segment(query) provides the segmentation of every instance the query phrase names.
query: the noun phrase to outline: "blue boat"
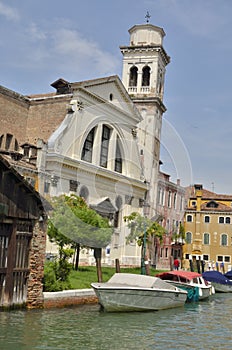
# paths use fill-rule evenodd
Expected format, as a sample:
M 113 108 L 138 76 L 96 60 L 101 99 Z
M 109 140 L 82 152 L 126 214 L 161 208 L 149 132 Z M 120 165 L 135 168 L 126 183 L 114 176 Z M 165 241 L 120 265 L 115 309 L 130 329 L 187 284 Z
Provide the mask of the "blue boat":
M 228 277 L 227 278 L 225 273 L 225 275 L 221 273 L 218 271 L 207 271 L 202 274 L 202 275 L 204 279 L 210 282 L 214 287 L 216 292 L 220 292 L 225 293 L 232 292 L 232 281 L 230 281 Z

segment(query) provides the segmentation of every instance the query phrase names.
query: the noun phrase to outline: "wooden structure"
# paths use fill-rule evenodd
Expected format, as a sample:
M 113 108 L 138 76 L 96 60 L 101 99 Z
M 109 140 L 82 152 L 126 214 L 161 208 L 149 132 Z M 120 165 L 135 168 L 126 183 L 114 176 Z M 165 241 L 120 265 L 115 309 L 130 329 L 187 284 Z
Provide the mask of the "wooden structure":
M 0 155 L 0 308 L 9 308 L 17 306 L 38 307 L 43 307 L 43 283 L 42 285 L 44 266 L 46 238 L 45 234 L 46 230 L 46 218 L 42 201 L 39 195 L 7 161 Z

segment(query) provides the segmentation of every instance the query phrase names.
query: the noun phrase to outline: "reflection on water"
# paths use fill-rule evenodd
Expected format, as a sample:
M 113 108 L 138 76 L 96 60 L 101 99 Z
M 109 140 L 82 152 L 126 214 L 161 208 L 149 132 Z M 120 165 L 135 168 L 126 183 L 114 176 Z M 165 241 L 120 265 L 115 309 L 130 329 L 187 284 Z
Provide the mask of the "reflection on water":
M 117 313 L 112 314 L 100 312 L 98 305 L 59 309 L 45 310 L 0 312 L 0 350 L 6 350 L 60 349 L 67 350 L 72 349 L 89 350 L 96 349 L 100 350 L 133 349 L 145 350 L 150 349 L 202 349 L 232 349 L 231 331 L 232 327 L 232 294 L 216 294 L 208 301 L 190 304 L 186 304 L 184 307 L 155 312 Z

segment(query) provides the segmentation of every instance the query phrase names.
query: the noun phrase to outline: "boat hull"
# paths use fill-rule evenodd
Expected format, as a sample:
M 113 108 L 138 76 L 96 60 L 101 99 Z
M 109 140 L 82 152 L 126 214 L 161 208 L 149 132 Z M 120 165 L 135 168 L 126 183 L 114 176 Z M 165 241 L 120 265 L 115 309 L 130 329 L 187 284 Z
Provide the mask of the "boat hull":
M 152 289 L 134 288 L 116 287 L 118 286 L 107 287 L 103 284 L 95 283 L 91 283 L 92 286 L 99 300 L 100 305 L 102 306 L 104 310 L 108 312 L 131 311 L 154 311 L 184 306 L 187 296 L 186 292 L 174 291 L 164 291 Z
M 214 282 L 211 281 L 211 283 L 214 287 L 216 292 L 223 293 L 231 293 L 232 291 L 232 285 L 228 285 Z

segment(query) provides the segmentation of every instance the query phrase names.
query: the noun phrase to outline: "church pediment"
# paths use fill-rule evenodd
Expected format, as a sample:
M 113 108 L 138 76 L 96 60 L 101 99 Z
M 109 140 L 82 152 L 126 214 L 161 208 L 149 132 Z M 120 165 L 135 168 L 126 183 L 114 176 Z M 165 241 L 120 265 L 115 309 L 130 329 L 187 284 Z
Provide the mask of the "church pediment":
M 91 208 L 95 210 L 100 214 L 105 215 L 114 214 L 117 210 L 115 206 L 114 206 L 109 198 L 110 197 L 104 197 L 92 202 L 90 205 Z

